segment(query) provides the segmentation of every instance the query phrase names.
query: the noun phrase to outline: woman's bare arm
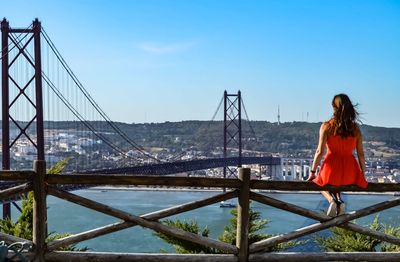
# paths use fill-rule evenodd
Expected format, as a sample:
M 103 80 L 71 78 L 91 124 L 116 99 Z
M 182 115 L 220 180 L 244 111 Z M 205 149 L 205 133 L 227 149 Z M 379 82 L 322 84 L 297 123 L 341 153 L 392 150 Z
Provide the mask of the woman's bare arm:
M 318 146 L 315 153 L 313 162 L 311 170 L 315 171 L 325 153 L 326 149 L 327 133 L 329 123 L 323 123 L 320 128 L 319 135 L 319 139 Z M 310 181 L 315 178 L 315 174 L 310 173 L 310 175 L 307 181 Z
M 357 143 L 356 148 L 358 159 L 359 164 L 361 169 L 363 173 L 364 175 L 365 173 L 366 168 L 365 163 L 365 157 L 363 148 L 363 144 L 362 142 L 363 140 L 362 135 L 360 130 L 358 128 L 357 135 Z

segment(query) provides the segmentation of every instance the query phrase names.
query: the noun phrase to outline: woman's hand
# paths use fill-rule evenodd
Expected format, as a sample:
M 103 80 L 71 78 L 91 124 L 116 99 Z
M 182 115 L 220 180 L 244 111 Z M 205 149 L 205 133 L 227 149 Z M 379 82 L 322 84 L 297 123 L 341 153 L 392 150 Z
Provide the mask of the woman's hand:
M 316 175 L 314 174 L 310 174 L 307 180 L 305 181 L 309 182 L 316 178 Z

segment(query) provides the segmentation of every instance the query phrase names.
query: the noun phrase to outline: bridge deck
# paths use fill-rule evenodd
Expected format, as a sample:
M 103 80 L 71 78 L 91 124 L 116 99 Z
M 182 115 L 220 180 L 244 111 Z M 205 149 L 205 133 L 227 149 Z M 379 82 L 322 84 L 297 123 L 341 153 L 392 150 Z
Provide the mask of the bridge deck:
M 110 169 L 90 170 L 92 171 L 79 172 L 82 174 L 96 174 L 131 174 L 154 175 L 161 175 L 176 174 L 178 173 L 217 168 L 228 166 L 238 166 L 239 162 L 239 158 L 235 157 L 231 157 L 229 158 L 213 158 L 194 160 L 185 161 L 181 161 L 166 163 L 146 165 L 129 167 Z M 261 165 L 281 165 L 281 158 L 277 157 L 267 156 L 269 157 L 242 157 L 242 165 L 260 164 Z

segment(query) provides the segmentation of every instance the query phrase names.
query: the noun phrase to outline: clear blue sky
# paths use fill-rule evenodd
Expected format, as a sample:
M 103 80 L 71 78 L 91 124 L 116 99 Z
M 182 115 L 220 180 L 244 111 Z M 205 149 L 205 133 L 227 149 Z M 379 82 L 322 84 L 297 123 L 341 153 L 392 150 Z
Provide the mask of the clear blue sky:
M 231 93 L 241 90 L 250 119 L 276 121 L 277 108 L 280 104 L 282 121 L 304 121 L 309 111 L 309 122 L 321 121 L 330 117 L 331 113 L 330 103 L 333 95 L 344 91 L 358 104 L 366 124 L 400 128 L 400 1 L 369 0 L 320 1 L 316 0 L 248 1 L 218 0 L 171 0 L 151 1 L 58 0 L 40 1 L 0 0 L 0 16 L 8 18 L 11 27 L 26 27 L 36 17 L 40 18 L 43 26 L 80 80 L 99 104 L 113 120 L 131 123 L 175 121 L 194 119 L 199 120 L 210 120 L 225 90 Z

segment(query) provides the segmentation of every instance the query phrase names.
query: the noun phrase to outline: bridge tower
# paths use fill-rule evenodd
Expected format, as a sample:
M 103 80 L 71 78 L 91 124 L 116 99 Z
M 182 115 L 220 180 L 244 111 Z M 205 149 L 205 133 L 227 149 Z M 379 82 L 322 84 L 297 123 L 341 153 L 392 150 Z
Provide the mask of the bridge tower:
M 228 149 L 232 151 L 229 152 L 229 156 L 237 156 L 238 160 L 237 167 L 241 167 L 242 163 L 242 140 L 241 117 L 241 93 L 239 90 L 237 94 L 228 94 L 227 91 L 224 91 L 224 150 L 223 152 L 225 160 L 228 155 Z M 224 178 L 237 177 L 237 168 L 230 167 L 225 164 L 223 171 Z
M 4 18 L 1 23 L 2 41 L 1 51 L 2 63 L 2 166 L 3 170 L 9 170 L 11 167 L 10 160 L 10 155 L 12 147 L 17 145 L 17 141 L 23 141 L 33 146 L 36 150 L 38 160 L 45 160 L 44 145 L 43 103 L 42 92 L 42 74 L 41 51 L 41 24 L 37 18 L 33 22 L 31 27 L 23 29 L 10 28 L 8 21 Z M 16 107 L 23 102 L 25 108 L 30 108 L 31 114 L 27 114 L 26 119 L 19 119 L 13 112 L 17 111 Z M 26 77 L 22 77 L 16 73 L 17 63 L 27 63 L 30 67 L 27 74 L 32 74 Z M 10 204 L 3 204 L 3 218 L 11 217 Z M 10 136 L 10 123 L 18 132 Z M 33 56 L 28 52 L 33 49 Z M 14 48 L 17 51 L 11 52 Z M 14 98 L 10 96 L 16 94 Z

